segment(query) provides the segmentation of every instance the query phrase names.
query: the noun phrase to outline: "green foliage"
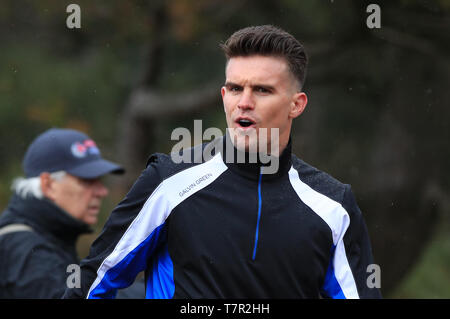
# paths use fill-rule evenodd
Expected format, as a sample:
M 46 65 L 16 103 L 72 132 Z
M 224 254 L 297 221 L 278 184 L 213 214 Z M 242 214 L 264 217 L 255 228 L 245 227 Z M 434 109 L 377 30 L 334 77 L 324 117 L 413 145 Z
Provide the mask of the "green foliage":
M 33 44 L 28 43 L 8 47 L 8 50 L 0 50 L 0 59 L 5 71 L 0 74 L 0 156 L 3 162 L 0 172 L 2 184 L 9 184 L 11 176 L 22 175 L 20 163 L 26 148 L 36 135 L 51 127 L 69 127 L 82 130 L 93 136 L 103 150 L 110 154 L 107 147 L 113 144 L 118 115 L 127 92 L 128 83 L 131 75 L 125 67 L 121 68 L 119 58 L 106 50 L 98 50 L 82 61 L 76 60 L 70 57 L 55 56 Z M 1 204 L 5 205 L 5 199 L 9 197 L 5 187 L 1 187 Z M 113 64 L 117 64 L 118 68 L 109 68 Z
M 428 169 L 427 174 L 448 187 L 448 127 L 449 111 L 445 103 L 448 99 L 448 28 L 449 0 L 424 1 L 417 0 L 378 1 L 382 9 L 382 26 L 395 32 L 385 33 L 366 29 L 365 22 L 367 1 L 266 0 L 254 1 L 231 0 L 226 2 L 205 0 L 105 1 L 80 0 L 76 2 L 82 9 L 82 29 L 69 31 L 65 25 L 67 3 L 52 0 L 32 1 L 4 0 L 0 12 L 0 134 L 0 207 L 4 207 L 10 195 L 10 184 L 13 177 L 21 174 L 21 161 L 26 148 L 36 135 L 53 126 L 77 128 L 84 131 L 95 139 L 105 157 L 114 160 L 121 115 L 130 92 L 141 84 L 147 72 L 150 49 L 161 41 L 162 53 L 151 89 L 169 94 L 194 89 L 224 80 L 224 59 L 218 45 L 231 33 L 244 26 L 262 24 L 274 24 L 282 27 L 303 41 L 310 56 L 310 65 L 305 89 L 311 99 L 304 116 L 296 121 L 294 129 L 300 131 L 311 123 L 309 134 L 302 136 L 305 140 L 304 159 L 327 171 L 337 172 L 337 177 L 357 185 L 357 190 L 371 184 L 360 172 L 369 166 L 375 142 L 380 135 L 382 116 L 387 114 L 409 139 L 415 141 L 413 151 L 423 159 L 416 170 Z M 439 231 L 418 265 L 392 297 L 410 298 L 449 297 L 449 228 Z M 159 152 L 168 152 L 173 144 L 169 137 L 173 127 L 192 128 L 194 119 L 204 119 L 203 126 L 225 129 L 223 108 L 219 105 L 204 112 L 161 120 L 154 124 L 158 134 L 154 142 Z M 112 194 L 104 204 L 98 231 L 123 194 Z M 381 158 L 390 159 L 397 154 L 383 154 Z M 159 21 L 158 14 L 162 7 L 165 17 Z M 405 158 L 414 160 L 409 153 Z
M 447 216 L 440 224 L 432 240 L 424 251 L 417 265 L 412 268 L 403 282 L 392 294 L 385 297 L 394 298 L 421 299 L 432 298 L 450 298 L 450 221 Z

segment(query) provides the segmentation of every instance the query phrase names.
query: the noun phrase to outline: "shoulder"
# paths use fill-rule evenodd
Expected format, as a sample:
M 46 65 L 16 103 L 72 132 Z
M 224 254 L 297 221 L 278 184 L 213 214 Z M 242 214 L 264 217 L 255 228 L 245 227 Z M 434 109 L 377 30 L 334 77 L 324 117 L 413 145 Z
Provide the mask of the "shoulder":
M 349 215 L 351 218 L 356 217 L 360 218 L 361 212 L 359 208 L 354 194 L 351 185 L 341 182 L 327 173 L 324 172 L 305 162 L 294 155 L 293 156 L 292 161 L 294 169 L 298 172 L 300 180 L 312 189 L 317 192 L 340 204 Z
M 208 161 L 203 158 L 203 151 L 207 145 L 206 143 L 178 152 L 173 152 L 169 154 L 159 153 L 155 153 L 149 156 L 145 168 L 135 182 L 128 193 L 125 199 L 132 200 L 138 199 L 140 200 L 146 198 L 171 177 L 183 175 L 185 177 L 192 173 L 189 169 Z
M 0 279 L 0 286 L 2 290 L 0 296 L 8 298 L 56 298 L 62 294 L 65 277 L 66 261 L 55 251 L 55 247 L 41 235 L 34 231 L 20 231 L 0 236 L 0 271 L 2 275 Z
M 191 166 L 189 162 L 184 162 L 178 163 L 174 158 L 173 154 L 154 153 L 148 158 L 145 171 L 149 173 L 156 174 L 163 180 L 178 172 L 183 170 Z
M 58 255 L 55 251 L 54 246 L 40 234 L 34 231 L 18 231 L 0 236 L 0 268 L 13 274 L 19 275 L 18 271 L 23 271 L 24 267 L 31 267 L 35 268 L 36 263 L 46 265 L 59 261 Z
M 210 145 L 214 145 L 219 141 L 214 141 L 209 143 L 200 144 L 190 148 L 184 149 L 178 152 L 173 152 L 169 154 L 159 153 L 154 153 L 148 158 L 145 171 L 154 175 L 157 174 L 160 179 L 163 180 L 168 178 L 180 172 L 206 162 L 215 154 L 210 154 Z
M 346 193 L 350 191 L 350 185 L 343 183 L 327 173 L 305 162 L 299 158 L 295 155 L 292 155 L 292 166 L 298 173 L 300 180 L 307 185 L 317 192 L 322 194 L 337 202 L 342 203 L 345 199 Z
M 17 254 L 27 254 L 33 251 L 37 248 L 41 247 L 45 247 L 52 248 L 53 246 L 41 235 L 33 230 L 28 231 L 17 231 L 5 234 L 0 237 L 0 245 L 3 251 L 9 251 L 13 252 Z M 5 227 L 9 225 L 4 225 Z

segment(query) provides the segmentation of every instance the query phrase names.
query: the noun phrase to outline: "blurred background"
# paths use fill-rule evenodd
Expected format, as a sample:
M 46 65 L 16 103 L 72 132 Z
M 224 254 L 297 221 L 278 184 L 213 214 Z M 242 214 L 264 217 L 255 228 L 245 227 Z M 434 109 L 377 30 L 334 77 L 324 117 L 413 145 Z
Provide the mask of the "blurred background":
M 375 1 L 381 7 L 381 28 L 368 29 L 366 8 L 373 1 L 261 0 L 229 0 L 225 3 L 219 0 L 117 1 L 24 1 L 2 0 L 0 11 L 0 209 L 5 208 L 11 195 L 10 185 L 13 178 L 22 175 L 21 162 L 26 148 L 36 135 L 51 127 L 75 128 L 86 132 L 97 142 L 105 158 L 122 163 L 128 169 L 125 177 L 109 177 L 106 182 L 112 191 L 102 209 L 100 221 L 94 234 L 85 236 L 79 242 L 80 257 L 86 256 L 90 244 L 101 229 L 110 212 L 122 198 L 145 166 L 148 156 L 155 152 L 169 152 L 178 141 L 171 141 L 171 131 L 177 127 L 193 128 L 195 118 L 203 120 L 203 128 L 218 127 L 224 132 L 226 125 L 219 90 L 224 81 L 224 57 L 218 45 L 236 30 L 249 25 L 274 24 L 290 32 L 303 43 L 310 58 L 305 90 L 309 98 L 307 109 L 294 123 L 293 150 L 300 158 L 352 186 L 369 229 L 376 263 L 381 266 L 381 288 L 385 298 L 450 298 L 450 129 L 449 84 L 450 0 L 431 0 Z M 66 7 L 73 2 L 81 7 L 81 28 L 68 29 Z

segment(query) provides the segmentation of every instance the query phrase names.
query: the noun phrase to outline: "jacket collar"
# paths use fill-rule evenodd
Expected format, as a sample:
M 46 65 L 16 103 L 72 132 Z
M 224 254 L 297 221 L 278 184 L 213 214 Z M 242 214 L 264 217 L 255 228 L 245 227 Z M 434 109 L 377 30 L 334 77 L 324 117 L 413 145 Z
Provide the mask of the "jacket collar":
M 65 211 L 60 208 L 51 201 L 45 198 L 39 199 L 32 197 L 22 198 L 15 193 L 9 202 L 7 210 L 4 214 L 2 224 L 9 223 L 24 223 L 30 226 L 36 231 L 56 242 L 62 243 L 66 245 L 74 245 L 79 235 L 92 232 L 90 226 L 74 218 Z
M 249 153 L 240 151 L 235 148 L 227 131 L 227 133 L 223 138 L 222 156 L 224 162 L 232 171 L 251 179 L 258 180 L 262 171 L 269 172 L 269 168 L 272 172 L 274 168 L 278 168 L 272 173 L 265 173 L 262 178 L 265 180 L 271 180 L 279 178 L 288 172 L 291 167 L 291 157 L 292 155 L 291 150 L 292 145 L 290 137 L 288 144 L 278 159 L 278 164 L 271 162 L 267 163 L 267 160 L 263 160 L 258 156 L 251 157 Z M 231 149 L 232 154 L 229 154 Z

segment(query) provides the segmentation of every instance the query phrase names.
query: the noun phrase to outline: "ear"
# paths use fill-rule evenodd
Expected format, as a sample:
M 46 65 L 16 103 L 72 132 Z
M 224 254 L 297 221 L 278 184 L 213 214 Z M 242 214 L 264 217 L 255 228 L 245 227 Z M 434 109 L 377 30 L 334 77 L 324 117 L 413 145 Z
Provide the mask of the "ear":
M 44 172 L 40 174 L 40 184 L 43 195 L 48 198 L 53 200 L 54 188 L 54 182 L 50 175 L 50 173 L 46 172 Z
M 308 100 L 307 95 L 303 92 L 298 92 L 294 94 L 293 99 L 291 103 L 291 108 L 289 114 L 289 118 L 293 119 L 301 115 L 306 107 Z
M 224 102 L 224 98 L 226 91 L 225 87 L 223 85 L 221 89 L 221 93 L 224 109 L 225 114 L 226 112 L 225 104 Z

